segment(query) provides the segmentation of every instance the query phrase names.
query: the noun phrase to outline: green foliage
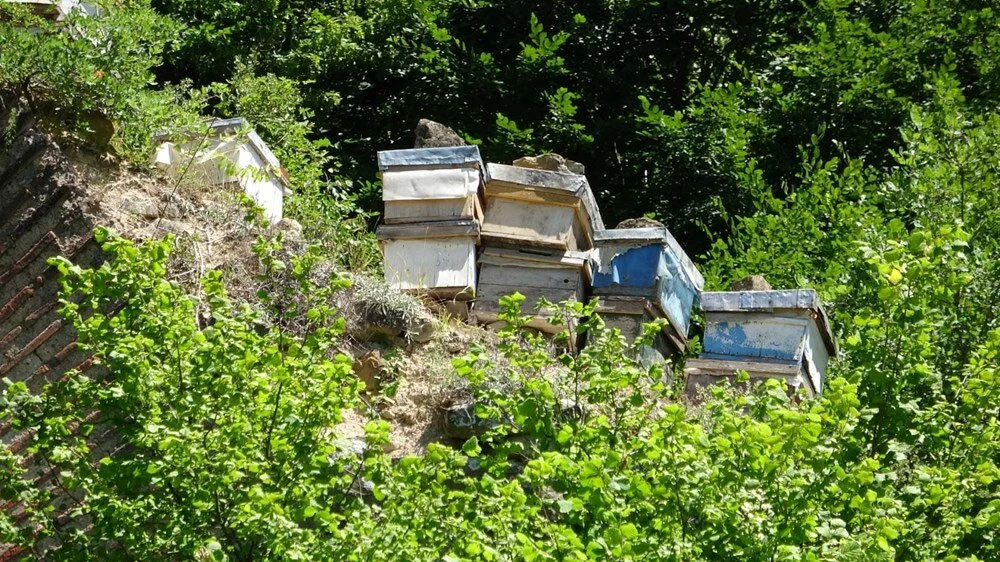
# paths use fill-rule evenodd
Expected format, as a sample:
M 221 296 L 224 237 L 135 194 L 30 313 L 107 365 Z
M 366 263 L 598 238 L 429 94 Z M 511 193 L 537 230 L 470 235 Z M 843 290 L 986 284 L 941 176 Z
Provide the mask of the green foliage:
M 118 150 L 127 155 L 148 157 L 151 133 L 168 124 L 189 125 L 197 119 L 197 105 L 188 100 L 183 88 L 172 88 L 156 91 L 147 88 L 153 81 L 153 69 L 159 62 L 164 47 L 178 28 L 173 20 L 153 12 L 145 1 L 120 2 L 114 9 L 104 9 L 99 17 L 83 17 L 74 12 L 65 22 L 54 23 L 36 16 L 16 2 L 0 4 L 0 42 L 5 46 L 0 52 L 0 87 L 6 102 L 15 105 L 24 100 L 37 118 L 53 132 L 82 134 L 87 140 L 108 135 Z M 108 128 L 117 133 L 112 139 Z
M 304 337 L 294 338 L 275 328 L 261 330 L 257 311 L 231 303 L 217 273 L 208 274 L 196 298 L 165 279 L 170 240 L 137 246 L 99 229 L 95 234 L 112 260 L 97 270 L 84 270 L 62 259 L 53 261 L 64 277 L 63 313 L 78 327 L 80 346 L 98 356 L 110 376 L 75 372 L 34 395 L 22 382 L 8 385 L 2 417 L 13 420 L 15 428 L 36 432 L 27 451 L 52 478 L 55 486 L 25 490 L 15 477 L 0 484 L 3 498 L 21 497 L 30 522 L 41 527 L 1 538 L 38 546 L 45 536 L 59 539 L 61 559 L 189 557 L 224 554 L 240 559 L 303 559 L 322 546 L 310 528 L 336 529 L 341 519 L 335 510 L 358 499 L 352 494 L 351 457 L 328 429 L 340 421 L 342 409 L 355 405 L 359 382 L 350 375 L 351 359 L 330 351 L 343 327 L 326 304 L 330 291 L 344 284 L 336 279 L 320 288 L 309 285 L 314 253 L 286 263 L 276 260 L 268 246 L 260 246 L 268 276 L 287 268 L 305 297 L 298 308 L 281 312 L 307 318 L 310 329 Z M 90 525 L 57 526 L 47 505 L 71 498 L 69 517 Z M 25 468 L 16 468 L 11 475 L 23 475 Z
M 42 394 L 8 382 L 0 406 L 0 422 L 32 433 L 26 451 L 0 450 L 1 500 L 22 502 L 29 526 L 0 514 L 0 539 L 71 559 L 162 558 L 385 560 L 583 560 L 991 560 L 1000 558 L 1000 410 L 1000 190 L 1000 128 L 995 9 L 970 2 L 619 2 L 530 4 L 510 1 L 262 2 L 156 0 L 159 17 L 141 3 L 126 3 L 99 18 L 34 33 L 3 23 L 0 81 L 47 119 L 84 133 L 94 110 L 117 124 L 113 148 L 140 160 L 152 129 L 196 124 L 208 113 L 248 116 L 283 161 L 296 189 L 288 210 L 323 247 L 289 260 L 271 240 L 256 245 L 271 288 L 259 312 L 231 303 L 214 272 L 192 296 L 166 280 L 167 241 L 136 246 L 99 231 L 112 261 L 93 271 L 56 261 L 64 278 L 63 307 L 101 367 L 52 383 Z M 595 304 L 563 304 L 548 311 L 571 328 L 550 342 L 527 329 L 520 294 L 506 298 L 497 350 L 473 349 L 453 367 L 471 386 L 482 433 L 458 446 L 431 444 L 424 456 L 392 460 L 383 451 L 390 427 L 377 417 L 366 426 L 366 447 L 351 447 L 335 435 L 341 412 L 361 403 L 348 358 L 336 353 L 343 323 L 328 303 L 340 280 L 317 285 L 309 279 L 321 257 L 365 268 L 378 258 L 354 205 L 374 205 L 374 150 L 408 145 L 411 124 L 424 116 L 455 126 L 493 161 L 551 149 L 585 163 L 610 222 L 629 216 L 654 214 L 690 243 L 713 231 L 704 269 L 711 289 L 748 274 L 764 274 L 777 287 L 815 286 L 827 304 L 843 348 L 820 398 L 790 397 L 779 383 L 711 389 L 703 405 L 688 405 L 679 394 L 679 365 L 648 369 L 634 359 L 645 339 L 630 345 L 592 314 Z M 52 517 L 66 510 L 80 524 L 58 525 Z M 16 24 L 30 17 L 4 4 Z M 152 71 L 170 86 L 150 87 Z M 583 332 L 588 347 L 571 353 Z M 42 473 L 52 486 L 32 485 Z
M 920 262 L 953 256 L 965 236 L 956 230 L 934 236 L 920 234 L 861 265 L 883 278 L 886 306 L 874 309 L 852 350 L 851 364 L 866 376 L 834 376 L 818 399 L 791 399 L 777 380 L 746 391 L 715 387 L 702 407 L 687 407 L 661 369 L 644 367 L 632 358 L 658 328 L 629 345 L 592 313 L 597 304 L 568 303 L 551 309 L 553 320 L 572 326 L 556 342 L 586 331 L 590 344 L 577 354 L 551 355 L 551 343 L 525 329 L 521 294 L 503 299 L 499 359 L 478 348 L 452 365 L 471 385 L 484 432 L 455 448 L 431 443 L 425 455 L 392 462 L 381 448 L 388 440 L 389 423 L 376 419 L 366 425 L 366 447 L 351 449 L 334 431 L 343 409 L 358 405 L 359 382 L 350 374 L 350 360 L 332 350 L 343 324 L 326 302 L 343 281 L 315 285 L 309 280 L 318 255 L 314 250 L 287 263 L 280 259 L 276 242 L 261 241 L 256 247 L 267 275 L 289 275 L 284 293 L 261 295 L 275 319 L 305 320 L 310 330 L 296 338 L 229 301 L 216 274 L 208 274 L 196 298 L 164 279 L 169 241 L 136 246 L 98 230 L 112 261 L 93 271 L 55 260 L 64 276 L 63 311 L 79 327 L 82 345 L 97 353 L 106 372 L 76 373 L 34 395 L 20 383 L 7 386 L 2 417 L 36 433 L 27 451 L 0 457 L 14 476 L 25 476 L 24 454 L 51 471 L 56 487 L 37 489 L 18 477 L 0 481 L 0 497 L 24 501 L 37 536 L 0 517 L 0 539 L 40 548 L 46 536 L 58 539 L 60 559 L 169 558 L 379 560 L 530 560 L 645 559 L 752 560 L 993 559 L 996 553 L 1000 436 L 998 424 L 1000 331 L 991 331 L 948 385 L 912 396 L 906 428 L 912 439 L 872 440 L 890 429 L 868 405 L 873 375 L 884 371 L 857 358 L 869 337 L 905 315 L 912 294 L 930 271 Z M 68 494 L 78 499 L 69 512 L 90 524 L 86 532 L 54 524 L 44 505 Z M 905 373 L 921 374 L 914 364 L 896 364 Z M 898 377 L 900 388 L 922 383 Z

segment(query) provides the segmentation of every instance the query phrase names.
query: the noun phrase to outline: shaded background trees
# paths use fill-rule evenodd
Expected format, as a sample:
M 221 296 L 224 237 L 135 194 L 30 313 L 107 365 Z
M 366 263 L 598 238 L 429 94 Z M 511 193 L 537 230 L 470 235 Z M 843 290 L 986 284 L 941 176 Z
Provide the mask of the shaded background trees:
M 487 158 L 501 162 L 532 152 L 555 151 L 584 163 L 609 222 L 653 212 L 696 250 L 705 250 L 708 239 L 700 222 L 717 235 L 725 230 L 722 210 L 733 215 L 748 211 L 747 176 L 759 175 L 775 193 L 794 190 L 801 160 L 798 149 L 817 135 L 822 156 L 847 155 L 887 171 L 912 106 L 928 99 L 932 74 L 947 67 L 972 105 L 995 106 L 998 94 L 998 34 L 988 2 L 766 1 L 602 1 L 537 3 L 520 1 L 420 0 L 297 2 L 262 1 L 205 3 L 188 0 L 155 0 L 154 6 L 188 25 L 157 72 L 163 80 L 192 79 L 197 85 L 226 80 L 241 59 L 258 73 L 272 72 L 299 82 L 308 108 L 315 113 L 315 138 L 326 138 L 341 175 L 356 180 L 350 188 L 371 211 L 379 207 L 375 187 L 357 179 L 375 179 L 375 150 L 410 146 L 413 125 L 423 116 L 445 122 L 482 147 Z

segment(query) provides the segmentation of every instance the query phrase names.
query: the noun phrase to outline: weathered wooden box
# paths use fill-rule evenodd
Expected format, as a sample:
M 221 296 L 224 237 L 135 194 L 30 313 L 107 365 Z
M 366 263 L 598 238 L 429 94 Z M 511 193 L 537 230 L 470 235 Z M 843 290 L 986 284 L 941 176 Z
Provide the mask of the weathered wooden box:
M 585 177 L 577 174 L 547 171 L 490 163 L 487 167 L 484 214 L 482 235 L 485 244 L 492 246 L 531 247 L 578 251 L 588 251 L 593 245 L 593 231 L 604 229 L 600 213 L 590 187 Z
M 524 314 L 532 314 L 542 297 L 553 303 L 570 300 L 583 301 L 590 276 L 590 258 L 588 253 L 572 251 L 557 251 L 549 252 L 527 249 L 492 248 L 486 247 L 479 258 L 480 265 L 477 298 L 473 307 L 474 315 L 479 323 L 488 324 L 498 320 L 500 298 L 518 292 L 527 297 L 521 308 Z M 555 333 L 565 328 L 550 323 L 543 314 L 535 317 L 529 325 L 543 332 Z
M 452 220 L 426 223 L 383 225 L 377 229 L 376 236 L 382 249 L 385 279 L 390 286 L 403 291 L 418 293 L 441 299 L 457 299 L 462 300 L 472 298 L 476 292 L 476 250 L 479 234 L 479 224 L 474 220 Z
M 632 296 L 608 296 L 600 298 L 598 313 L 604 322 L 607 328 L 618 329 L 629 344 L 633 343 L 637 337 L 643 333 L 643 325 L 663 317 L 662 310 L 648 298 Z M 664 358 L 679 349 L 683 349 L 684 342 L 677 340 L 675 335 L 669 330 L 664 330 L 658 334 L 652 345 L 645 345 L 640 348 L 638 358 L 642 364 L 649 365 L 662 362 Z
M 731 376 L 737 371 L 728 363 L 753 364 L 753 369 L 743 369 L 764 376 L 800 377 L 800 381 L 792 386 L 805 386 L 811 395 L 822 391 L 829 359 L 837 354 L 836 342 L 829 326 L 829 321 L 816 292 L 809 289 L 787 290 L 724 292 L 708 292 L 701 295 L 701 308 L 705 314 L 705 329 L 702 353 L 698 360 L 724 363 L 689 363 L 688 369 L 699 369 L 693 373 L 696 380 L 700 375 Z
M 666 318 L 670 325 L 666 328 L 668 340 L 676 351 L 681 351 L 686 348 L 692 308 L 704 284 L 703 277 L 667 229 L 663 227 L 604 230 L 595 232 L 594 241 L 597 257 L 593 280 L 593 293 L 604 301 L 611 297 L 644 297 L 658 310 L 656 316 Z
M 460 146 L 456 147 L 428 148 L 384 151 L 378 153 L 378 162 L 383 186 L 384 222 L 390 224 L 456 220 L 461 219 L 481 221 L 483 214 L 481 198 L 485 171 L 477 146 Z
M 210 131 L 210 137 L 194 139 L 186 138 L 175 142 L 168 134 L 159 134 L 154 139 L 160 142 L 153 157 L 155 165 L 173 175 L 184 174 L 187 179 L 211 185 L 238 185 L 258 205 L 264 209 L 265 216 L 271 221 L 280 221 L 283 215 L 283 198 L 290 190 L 289 180 L 279 161 L 260 137 L 242 117 L 222 120 L 217 119 L 208 124 Z
M 685 394 L 692 399 L 697 399 L 705 388 L 718 384 L 733 383 L 741 370 L 748 374 L 750 383 L 762 382 L 768 379 L 784 380 L 789 395 L 794 397 L 803 386 L 808 396 L 812 396 L 817 393 L 802 372 L 801 367 L 795 364 L 776 363 L 755 361 L 743 361 L 699 358 L 688 360 L 685 366 Z

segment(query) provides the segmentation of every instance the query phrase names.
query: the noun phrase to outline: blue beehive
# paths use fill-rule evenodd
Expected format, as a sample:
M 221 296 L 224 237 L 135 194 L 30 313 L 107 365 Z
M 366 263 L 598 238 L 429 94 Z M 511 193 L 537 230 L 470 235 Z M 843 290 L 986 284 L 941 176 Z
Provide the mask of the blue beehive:
M 606 306 L 638 299 L 645 300 L 656 316 L 667 318 L 670 324 L 667 335 L 673 348 L 683 350 L 686 346 L 692 308 L 704 284 L 704 278 L 665 227 L 600 230 L 594 236 L 598 264 L 593 276 L 593 292 Z
M 837 354 L 837 345 L 817 293 L 810 289 L 787 290 L 708 292 L 701 294 L 701 307 L 705 314 L 705 329 L 702 354 L 699 359 L 688 362 L 688 385 L 692 385 L 692 379 L 713 379 L 733 375 L 739 370 L 747 371 L 753 378 L 784 378 L 792 388 L 804 387 L 809 395 L 822 392 L 829 360 Z

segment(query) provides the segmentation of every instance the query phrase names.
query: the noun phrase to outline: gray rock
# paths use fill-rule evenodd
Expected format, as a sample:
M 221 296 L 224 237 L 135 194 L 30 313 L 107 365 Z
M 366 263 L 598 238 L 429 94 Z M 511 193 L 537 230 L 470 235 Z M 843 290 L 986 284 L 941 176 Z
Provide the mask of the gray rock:
M 444 410 L 443 423 L 443 432 L 449 437 L 459 439 L 467 439 L 484 433 L 498 424 L 495 420 L 480 418 L 475 414 L 475 402 L 466 404 L 452 406 Z
M 190 203 L 178 196 L 172 195 L 163 198 L 163 202 L 160 206 L 162 209 L 160 216 L 171 219 L 179 219 L 189 214 L 193 209 Z
M 285 235 L 285 239 L 294 242 L 303 242 L 303 227 L 299 222 L 289 218 L 282 218 L 274 227 Z
M 154 201 L 146 199 L 136 198 L 133 197 L 125 200 L 121 207 L 125 212 L 148 219 L 154 219 L 160 217 L 159 207 Z
M 452 129 L 440 123 L 426 119 L 422 119 L 418 122 L 415 132 L 415 137 L 414 148 L 427 148 L 457 146 L 462 146 L 466 144 L 463 138 Z
M 411 322 L 406 329 L 406 335 L 409 340 L 418 343 L 427 343 L 432 337 L 435 331 L 435 326 L 432 320 L 422 318 L 418 318 Z
M 772 290 L 772 287 L 762 275 L 751 275 L 733 283 L 731 287 L 731 291 L 768 291 Z
M 627 219 L 620 222 L 615 229 L 653 228 L 660 228 L 664 227 L 664 224 L 654 219 L 643 217 Z
M 156 225 L 157 231 L 160 232 L 172 233 L 176 235 L 191 236 L 195 230 L 191 225 L 177 221 L 166 219 L 160 219 Z
M 551 153 L 546 153 L 538 156 L 526 156 L 518 159 L 513 162 L 514 166 L 525 168 L 552 171 L 582 175 L 586 172 L 583 164 L 567 159 L 559 154 Z

